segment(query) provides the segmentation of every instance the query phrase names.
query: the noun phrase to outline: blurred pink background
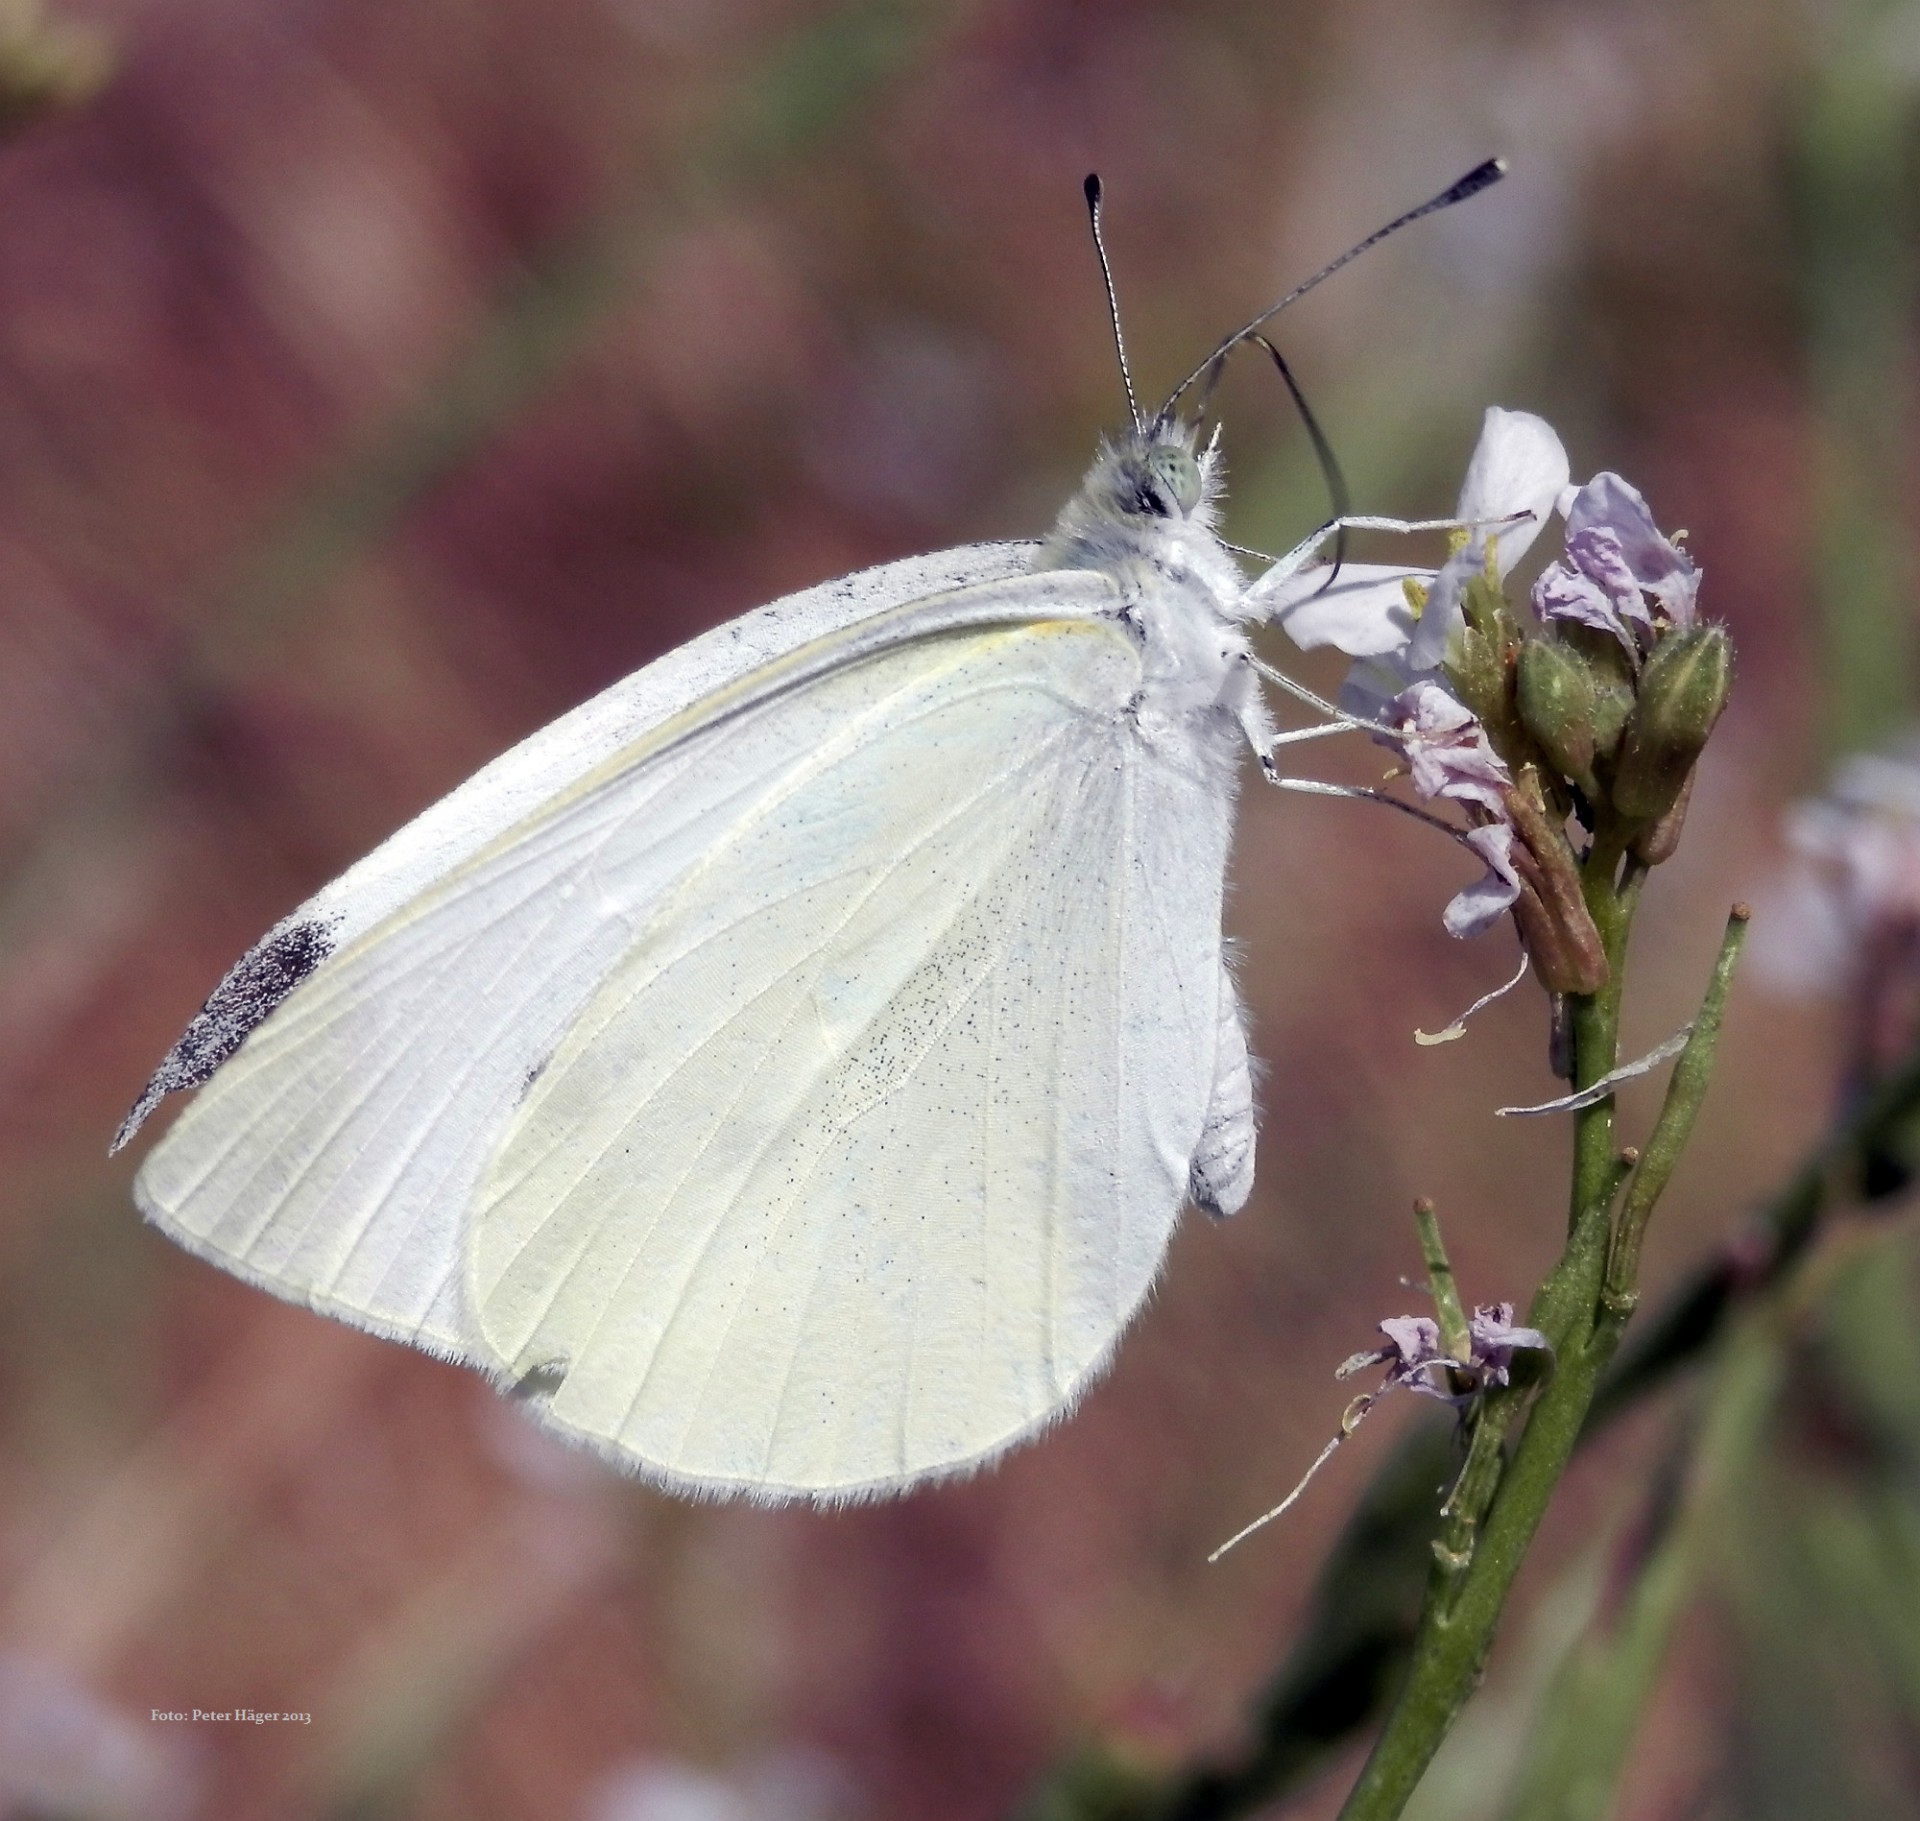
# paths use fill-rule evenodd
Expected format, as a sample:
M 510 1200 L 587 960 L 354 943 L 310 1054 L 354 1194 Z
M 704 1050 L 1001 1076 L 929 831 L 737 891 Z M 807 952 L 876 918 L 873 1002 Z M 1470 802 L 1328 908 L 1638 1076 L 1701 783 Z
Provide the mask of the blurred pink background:
M 1256 1200 L 1225 1228 L 1188 1218 L 1155 1301 L 1078 1415 L 976 1481 L 829 1515 L 676 1504 L 544 1441 L 471 1376 L 268 1300 L 146 1231 L 104 1146 L 139 1084 L 230 960 L 284 911 L 514 738 L 693 633 L 788 589 L 913 550 L 1044 530 L 1121 404 L 1079 189 L 1097 167 L 1136 372 L 1156 397 L 1229 327 L 1381 220 L 1501 150 L 1509 182 L 1379 250 L 1282 320 L 1279 335 L 1370 512 L 1444 512 L 1486 403 L 1540 410 L 1563 431 L 1578 475 L 1617 468 L 1689 539 L 1740 663 L 1680 858 L 1653 878 L 1639 938 L 1628 1038 L 1645 1048 L 1689 1016 L 1729 900 L 1765 890 L 1785 801 L 1818 785 L 1828 749 L 1884 730 L 1907 704 L 1906 595 L 1883 575 L 1841 599 L 1829 585 L 1848 551 L 1905 548 L 1912 490 L 1899 437 L 1910 323 L 1853 165 L 1908 130 L 1920 45 L 1909 8 L 1772 4 L 1013 3 L 839 10 L 807 0 L 74 0 L 118 58 L 99 94 L 26 123 L 0 150 L 0 1794 L 18 1815 L 986 1821 L 1073 1745 L 1102 1734 L 1153 1762 L 1232 1747 L 1250 1694 L 1283 1651 L 1324 1548 L 1406 1412 L 1381 1413 L 1288 1519 L 1213 1569 L 1205 1552 L 1290 1486 L 1347 1402 L 1331 1369 L 1409 1302 L 1414 1195 L 1439 1202 L 1469 1296 L 1523 1298 L 1557 1248 L 1566 1132 L 1488 1111 L 1550 1094 L 1537 993 L 1515 994 L 1449 1047 L 1413 1045 L 1512 969 L 1511 936 L 1454 944 L 1438 922 L 1463 866 L 1443 841 L 1365 810 L 1247 790 L 1230 915 L 1267 1072 Z M 1832 1092 L 1835 1016 L 1746 983 L 1698 1140 L 1650 1242 L 1657 1283 L 1720 1236 L 1818 1131 Z M 1742 1771 L 1757 1701 L 1737 1621 L 1707 1598 L 1683 1631 L 1621 1812 L 1643 1817 L 1890 1812 L 1771 1792 Z M 1551 1604 L 1634 1508 L 1667 1419 L 1643 1412 L 1568 1481 L 1494 1667 L 1489 1714 L 1552 1630 Z M 1236 539 L 1284 548 L 1325 510 L 1319 479 L 1280 388 L 1250 361 L 1222 389 Z M 311 1724 L 156 1723 L 152 1709 L 307 1711 Z M 1357 749 L 1302 764 L 1362 780 L 1384 759 Z M 1267 652 L 1324 689 L 1338 668 Z M 1296 1812 L 1337 1807 L 1338 1770 Z

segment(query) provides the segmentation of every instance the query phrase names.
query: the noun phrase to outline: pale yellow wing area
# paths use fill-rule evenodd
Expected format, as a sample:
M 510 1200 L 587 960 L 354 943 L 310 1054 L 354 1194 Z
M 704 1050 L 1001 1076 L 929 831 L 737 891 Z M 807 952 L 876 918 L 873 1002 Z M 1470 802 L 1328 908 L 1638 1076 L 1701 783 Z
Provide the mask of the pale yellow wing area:
M 1064 1408 L 1100 1368 L 1151 1284 L 1184 1195 L 1215 1075 L 1221 976 L 1219 914 L 1232 799 L 1220 765 L 1153 747 L 1132 722 L 1139 651 L 1120 624 L 1094 619 L 964 631 L 879 654 L 688 744 L 688 776 L 706 776 L 701 856 L 633 922 L 624 954 L 576 1017 L 515 1113 L 482 1179 L 467 1235 L 466 1305 L 483 1345 L 553 1427 L 672 1483 L 768 1496 L 854 1497 L 983 1460 Z M 589 888 L 629 902 L 624 868 L 649 864 L 637 827 L 631 860 L 618 832 L 600 838 Z

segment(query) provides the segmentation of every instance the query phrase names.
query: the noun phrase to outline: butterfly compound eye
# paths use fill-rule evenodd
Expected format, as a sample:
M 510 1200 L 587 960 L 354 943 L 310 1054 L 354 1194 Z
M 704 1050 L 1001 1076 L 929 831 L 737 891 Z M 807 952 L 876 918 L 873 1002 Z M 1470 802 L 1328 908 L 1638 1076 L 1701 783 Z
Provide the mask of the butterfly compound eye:
M 1202 482 L 1199 464 L 1189 452 L 1177 446 L 1161 445 L 1148 455 L 1148 468 L 1162 490 L 1183 515 L 1191 513 L 1201 500 Z

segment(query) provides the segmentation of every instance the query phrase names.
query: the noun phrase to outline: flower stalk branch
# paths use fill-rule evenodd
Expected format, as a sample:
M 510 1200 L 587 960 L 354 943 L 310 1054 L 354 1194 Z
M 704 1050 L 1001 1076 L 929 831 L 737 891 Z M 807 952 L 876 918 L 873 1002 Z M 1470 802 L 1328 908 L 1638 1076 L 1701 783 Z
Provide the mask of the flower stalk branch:
M 1662 1109 L 1628 1189 L 1611 1249 L 1603 1295 L 1608 1319 L 1622 1326 L 1636 1307 L 1639 1258 L 1646 1226 L 1689 1138 L 1711 1075 L 1726 998 L 1748 925 L 1749 911 L 1742 903 L 1731 911 L 1706 997 L 1673 1072 Z
M 1480 1410 L 1468 1458 L 1451 1498 L 1405 1684 L 1341 1813 L 1341 1821 L 1389 1821 L 1400 1814 L 1480 1677 L 1504 1601 L 1572 1450 L 1617 1330 L 1602 1328 L 1601 1303 L 1613 1233 L 1613 1209 L 1624 1175 L 1614 1138 L 1612 1101 L 1608 1098 L 1575 1114 L 1571 1231 L 1566 1250 L 1536 1296 L 1528 1319 L 1553 1345 L 1553 1372 L 1533 1402 L 1510 1460 L 1501 1458 L 1505 1438 L 1523 1411 L 1527 1395 L 1519 1386 L 1490 1394 Z M 1585 907 L 1604 948 L 1605 972 L 1599 990 L 1571 1001 L 1575 1088 L 1585 1088 L 1610 1073 L 1617 1059 L 1623 963 L 1644 869 L 1620 862 L 1619 849 L 1596 840 L 1580 875 Z
M 1456 1459 L 1447 1422 L 1414 1427 L 1373 1477 L 1323 1569 L 1305 1628 L 1256 1706 L 1248 1751 L 1228 1763 L 1202 1763 L 1156 1777 L 1100 1750 L 1065 1765 L 1023 1813 L 1024 1821 L 1230 1821 L 1262 1811 L 1324 1764 L 1328 1755 L 1372 1720 L 1400 1678 L 1415 1636 L 1415 1615 L 1429 1574 L 1437 1522 L 1430 1490 Z M 1789 1279 L 1831 1213 L 1853 1200 L 1865 1158 L 1920 1112 L 1920 1043 L 1888 1069 L 1873 1091 L 1849 1106 L 1725 1252 L 1696 1269 L 1659 1309 L 1643 1316 L 1601 1377 L 1578 1438 L 1582 1447 L 1614 1418 L 1637 1406 L 1722 1343 L 1737 1313 Z M 1628 1172 L 1616 1159 L 1615 1190 Z

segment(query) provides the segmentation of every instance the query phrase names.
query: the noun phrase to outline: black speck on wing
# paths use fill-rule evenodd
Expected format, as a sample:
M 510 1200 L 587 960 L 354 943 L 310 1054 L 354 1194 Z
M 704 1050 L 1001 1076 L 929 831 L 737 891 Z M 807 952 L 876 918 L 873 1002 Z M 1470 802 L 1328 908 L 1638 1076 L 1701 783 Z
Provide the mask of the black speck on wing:
M 166 1093 L 205 1083 L 238 1048 L 243 1041 L 334 949 L 333 931 L 325 920 L 310 918 L 278 926 L 231 968 L 160 1064 L 115 1136 L 110 1153 L 123 1147 Z

